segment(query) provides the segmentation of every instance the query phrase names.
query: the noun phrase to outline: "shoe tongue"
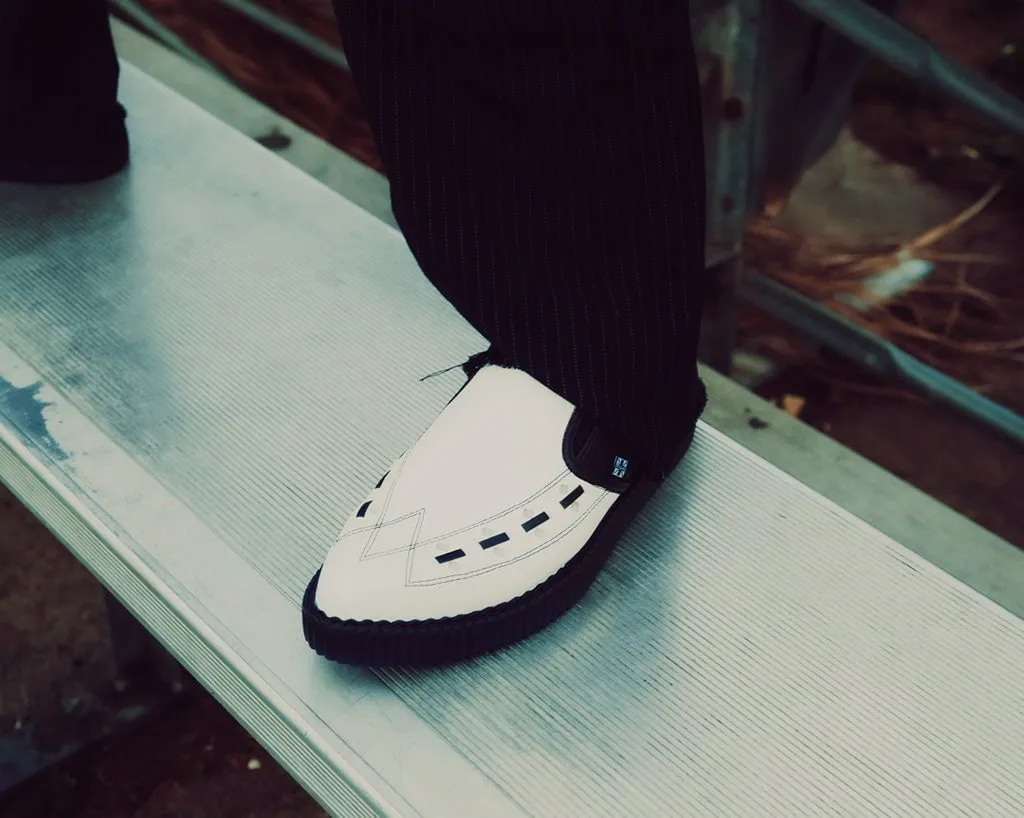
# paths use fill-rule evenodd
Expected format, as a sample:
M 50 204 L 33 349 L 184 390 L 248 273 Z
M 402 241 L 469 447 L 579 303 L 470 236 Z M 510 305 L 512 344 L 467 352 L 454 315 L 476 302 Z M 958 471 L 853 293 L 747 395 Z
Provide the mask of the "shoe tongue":
M 638 466 L 630 451 L 608 432 L 577 408 L 571 417 L 563 439 L 563 456 L 568 467 L 576 476 L 592 484 L 617 493 L 624 492 L 635 478 Z

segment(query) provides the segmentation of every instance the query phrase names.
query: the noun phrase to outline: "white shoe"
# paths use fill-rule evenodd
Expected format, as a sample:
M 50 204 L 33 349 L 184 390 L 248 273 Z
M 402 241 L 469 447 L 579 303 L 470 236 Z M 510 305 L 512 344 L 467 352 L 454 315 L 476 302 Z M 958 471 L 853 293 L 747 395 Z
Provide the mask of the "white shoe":
M 637 473 L 629 454 L 564 399 L 521 370 L 489 364 L 478 371 L 413 446 L 401 456 L 350 517 L 304 596 L 303 613 L 305 637 L 317 652 L 334 661 L 375 666 L 436 664 L 457 661 L 506 646 L 548 625 L 582 597 L 609 556 L 616 541 L 658 486 Z

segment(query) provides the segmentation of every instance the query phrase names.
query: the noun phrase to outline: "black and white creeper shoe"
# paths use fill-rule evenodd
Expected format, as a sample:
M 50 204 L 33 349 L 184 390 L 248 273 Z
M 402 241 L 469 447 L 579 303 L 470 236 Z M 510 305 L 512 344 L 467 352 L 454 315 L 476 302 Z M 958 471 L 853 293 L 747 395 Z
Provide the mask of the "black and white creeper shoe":
M 478 370 L 417 442 L 396 462 L 353 513 L 303 596 L 303 621 L 306 640 L 322 656 L 341 663 L 374 666 L 422 666 L 457 662 L 504 647 L 539 631 L 574 605 L 586 592 L 631 521 L 653 495 L 658 485 L 639 472 L 630 453 L 561 397 L 523 371 L 489 363 Z

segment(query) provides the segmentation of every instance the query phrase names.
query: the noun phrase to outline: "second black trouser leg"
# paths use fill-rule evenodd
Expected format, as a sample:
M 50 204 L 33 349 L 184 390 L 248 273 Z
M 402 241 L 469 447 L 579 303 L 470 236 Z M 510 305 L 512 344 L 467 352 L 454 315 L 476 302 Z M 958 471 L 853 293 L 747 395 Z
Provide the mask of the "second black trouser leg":
M 699 88 L 686 3 L 676 0 L 410 0 L 335 0 L 342 38 L 390 179 L 395 215 L 420 266 L 437 288 L 491 343 L 508 364 L 524 370 L 628 440 L 656 474 L 667 475 L 688 445 L 695 421 L 701 280 L 704 264 L 704 169 Z
M 51 182 L 83 182 L 102 178 L 120 170 L 129 158 L 123 111 L 117 100 L 119 69 L 105 0 L 0 0 L 0 181 Z

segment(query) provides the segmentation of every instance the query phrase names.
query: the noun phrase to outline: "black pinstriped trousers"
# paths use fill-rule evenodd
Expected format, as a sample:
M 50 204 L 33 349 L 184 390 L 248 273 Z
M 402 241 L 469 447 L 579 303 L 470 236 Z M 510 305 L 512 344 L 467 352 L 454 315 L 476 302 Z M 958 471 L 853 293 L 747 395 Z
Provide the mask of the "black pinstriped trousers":
M 35 162 L 70 162 L 104 152 L 111 140 L 111 131 L 123 130 L 123 121 L 117 101 L 119 67 L 111 35 L 106 0 L 0 0 L 0 178 L 4 178 L 5 165 L 14 158 Z
M 429 279 L 490 342 L 505 362 L 526 371 L 625 439 L 656 476 L 667 476 L 688 444 L 694 428 L 698 387 L 696 363 L 704 232 L 703 156 L 698 83 L 686 0 L 334 0 L 340 31 L 392 185 L 393 208 L 413 253 Z M 54 158 L 65 150 L 70 127 L 80 141 L 89 139 L 88 121 L 103 123 L 115 104 L 117 68 L 103 0 L 1 0 L 0 118 L 30 124 L 23 134 L 0 130 L 0 155 L 31 149 Z
M 685 0 L 334 0 L 341 36 L 390 180 L 394 213 L 421 268 L 437 288 L 490 343 L 506 363 L 526 371 L 622 437 L 658 478 L 670 473 L 689 444 L 699 409 L 696 361 L 704 251 L 704 171 L 699 84 Z

